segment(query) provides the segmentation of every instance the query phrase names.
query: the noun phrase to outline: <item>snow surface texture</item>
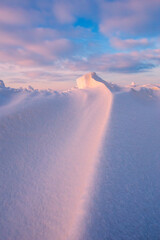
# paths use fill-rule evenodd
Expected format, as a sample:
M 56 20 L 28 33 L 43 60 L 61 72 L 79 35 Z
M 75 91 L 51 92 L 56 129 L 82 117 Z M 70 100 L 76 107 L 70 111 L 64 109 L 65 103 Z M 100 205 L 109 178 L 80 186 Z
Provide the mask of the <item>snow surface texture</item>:
M 160 111 L 159 86 L 145 86 L 141 87 L 134 84 L 125 88 L 106 82 L 98 77 L 95 73 L 88 73 L 76 81 L 79 88 L 64 92 L 38 91 L 31 88 L 25 90 L 19 89 L 12 89 L 5 87 L 4 83 L 0 81 L 0 240 L 116 240 L 143 240 L 150 239 L 159 240 L 160 232 L 160 188 L 159 184 L 160 168 Z

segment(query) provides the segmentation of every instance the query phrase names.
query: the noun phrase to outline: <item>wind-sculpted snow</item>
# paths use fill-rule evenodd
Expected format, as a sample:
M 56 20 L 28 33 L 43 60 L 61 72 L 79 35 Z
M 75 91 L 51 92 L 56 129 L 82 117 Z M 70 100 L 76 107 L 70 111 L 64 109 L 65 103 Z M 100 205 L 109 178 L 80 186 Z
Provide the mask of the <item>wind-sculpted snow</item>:
M 92 72 L 76 80 L 79 87 L 67 92 L 39 91 L 31 88 L 23 90 L 7 88 L 1 81 L 0 86 L 0 240 L 84 240 L 143 240 L 150 239 L 159 240 L 160 232 L 160 208 L 159 204 L 160 194 L 159 178 L 160 174 L 159 158 L 160 154 L 160 110 L 159 87 L 154 85 L 140 87 L 134 84 L 125 88 L 106 82 Z
M 28 90 L 16 90 L 7 88 L 0 92 L 1 97 L 4 101 L 0 108 L 0 198 L 0 239 L 5 240 L 11 239 L 15 240 L 53 240 L 70 239 L 74 236 L 77 238 L 79 225 L 85 210 L 85 204 L 94 173 L 95 165 L 98 158 L 100 146 L 110 109 L 112 98 L 111 93 L 106 89 L 102 87 L 97 89 L 83 90 L 76 89 L 72 91 L 57 93 L 32 91 Z
M 130 240 L 143 240 L 150 239 L 159 240 L 160 234 L 160 185 L 159 181 L 160 171 L 160 104 L 159 100 L 150 89 L 142 89 L 138 91 L 122 92 L 115 95 L 113 102 L 108 129 L 97 168 L 97 170 L 90 199 L 90 204 L 85 217 L 83 220 L 84 224 L 84 230 L 79 239 L 84 240 L 98 240 L 100 239 L 105 240 L 110 239 L 115 240 L 119 239 Z
M 108 89 L 109 90 L 113 92 L 115 91 L 119 91 L 120 89 L 120 87 L 119 86 L 115 84 L 109 83 L 100 78 L 95 72 L 91 72 L 91 73 L 86 74 L 83 76 L 77 79 L 77 85 L 79 89 L 90 88 L 92 88 L 100 86 L 104 88 L 106 86 Z

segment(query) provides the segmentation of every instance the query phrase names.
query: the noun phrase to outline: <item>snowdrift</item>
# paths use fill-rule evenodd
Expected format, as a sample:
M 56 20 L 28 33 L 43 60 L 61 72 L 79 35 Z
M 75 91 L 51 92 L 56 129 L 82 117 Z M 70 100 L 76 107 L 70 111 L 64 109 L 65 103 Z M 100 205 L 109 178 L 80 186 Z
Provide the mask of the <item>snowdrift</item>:
M 77 237 L 76 229 L 83 212 L 89 189 L 94 173 L 94 167 L 97 161 L 103 135 L 110 109 L 112 98 L 111 93 L 103 86 L 98 89 L 81 90 L 77 89 L 73 91 L 59 93 L 49 92 L 42 92 L 26 90 L 17 90 L 6 88 L 0 90 L 1 98 L 3 102 L 0 111 L 0 194 L 0 209 L 1 213 L 0 224 L 0 239 L 6 240 L 10 239 L 27 240 L 71 239 L 74 234 Z
M 79 240 L 96 240 L 107 239 L 142 240 L 151 239 L 158 240 L 160 235 L 160 208 L 159 204 L 160 190 L 159 184 L 160 168 L 159 164 L 160 148 L 160 115 L 159 86 L 139 86 L 133 85 L 123 88 L 103 80 L 94 73 L 89 73 L 76 80 L 78 88 L 65 92 L 39 91 L 31 88 L 23 90 L 7 88 L 1 80 L 0 85 L 0 217 L 0 240 L 14 239 L 19 240 Z

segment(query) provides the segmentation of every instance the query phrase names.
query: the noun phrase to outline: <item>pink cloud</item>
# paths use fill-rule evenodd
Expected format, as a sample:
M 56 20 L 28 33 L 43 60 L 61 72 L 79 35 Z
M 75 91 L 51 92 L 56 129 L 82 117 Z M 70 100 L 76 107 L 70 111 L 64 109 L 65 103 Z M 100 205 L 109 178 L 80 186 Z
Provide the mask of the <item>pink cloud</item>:
M 34 25 L 34 23 L 42 22 L 43 20 L 43 18 L 38 11 L 32 9 L 26 10 L 22 8 L 16 7 L 12 7 L 0 5 L 0 24 L 15 25 L 19 26 L 24 25 L 30 24 Z
M 61 37 L 61 34 L 57 30 L 44 28 L 37 28 L 21 29 L 17 28 L 11 31 L 4 28 L 0 30 L 0 61 L 13 63 L 25 66 L 42 64 L 46 65 L 47 64 L 55 64 L 55 61 L 57 61 L 64 57 L 69 57 L 74 50 L 74 46 L 71 41 L 65 38 Z
M 56 2 L 53 6 L 53 11 L 54 15 L 58 21 L 59 22 L 64 24 L 65 23 L 71 23 L 75 21 L 75 18 L 73 14 L 73 7 L 71 3 L 69 2 L 67 2 L 67 4 L 64 2 Z
M 158 33 L 160 29 L 159 26 L 158 21 L 159 23 L 159 17 L 160 1 L 156 0 L 151 1 L 149 0 L 140 0 L 142 1 L 137 0 L 131 1 L 133 0 L 123 1 L 112 1 L 112 2 L 101 0 L 100 9 L 101 7 L 101 14 L 100 31 L 105 34 L 108 35 L 114 34 L 119 35 L 122 33 L 129 34 L 134 34 L 138 33 L 140 34 L 156 32 Z
M 133 51 L 129 53 L 103 54 L 96 56 L 91 55 L 88 59 L 87 56 L 80 57 L 74 57 L 73 54 L 75 50 L 75 47 L 71 41 L 60 36 L 62 35 L 58 32 L 50 29 L 37 28 L 24 31 L 10 32 L 2 30 L 0 32 L 1 36 L 0 41 L 1 46 L 0 51 L 0 62 L 7 63 L 16 64 L 19 66 L 34 67 L 51 65 L 60 68 L 67 68 L 78 71 L 80 70 L 93 71 L 128 72 L 138 72 L 146 70 L 152 68 L 160 63 L 160 49 L 141 51 Z M 117 38 L 111 38 L 112 44 L 116 47 L 120 49 L 124 49 L 142 45 L 140 46 L 149 44 L 148 40 L 144 38 L 139 40 L 129 39 L 122 40 Z
M 22 44 L 23 43 L 22 39 L 17 36 L 13 31 L 13 33 L 8 31 L 0 30 L 0 43 L 2 47 L 2 45 L 9 46 L 18 46 Z
M 19 66 L 27 66 L 25 67 L 32 66 L 38 66 L 39 63 L 40 65 L 40 60 L 33 55 L 29 53 L 24 50 L 20 49 L 4 49 L 2 50 L 1 48 L 0 53 L 0 63 L 13 64 Z
M 59 39 L 61 38 L 61 34 L 56 30 L 47 28 L 36 28 L 20 29 L 18 28 L 10 30 L 3 28 L 1 28 L 0 31 L 0 43 L 1 45 L 10 46 L 17 46 L 22 47 L 26 45 L 28 43 L 34 43 L 32 44 L 38 43 L 42 43 L 47 40 L 50 41 L 54 40 L 55 39 Z
M 149 47 L 154 44 L 152 42 L 148 42 L 150 41 L 146 38 L 136 39 L 125 39 L 123 40 L 119 38 L 114 38 L 116 37 L 110 39 L 110 41 L 111 45 L 116 48 L 119 49 L 125 50 L 126 49 L 131 49 L 139 47 L 143 48 L 144 47 Z
M 157 50 L 136 51 L 135 51 L 128 53 L 103 54 L 102 55 L 89 57 L 88 59 L 80 59 L 76 61 L 69 61 L 65 63 L 67 67 L 74 71 L 80 70 L 87 71 L 93 71 L 110 72 L 129 73 L 133 73 L 146 71 L 160 65 L 160 49 L 155 49 Z
M 64 0 L 54 0 L 53 3 L 53 12 L 54 16 L 59 23 L 63 24 L 67 24 L 74 23 L 77 19 L 77 17 L 85 18 L 90 19 L 90 18 L 95 20 L 97 17 L 95 13 L 97 12 L 97 5 L 100 3 L 97 3 L 97 0 L 80 0 L 82 1 L 76 0 L 72 0 L 68 1 Z
M 0 10 L 0 23 L 10 24 L 14 25 L 12 24 L 20 25 L 25 23 L 28 22 L 27 17 L 26 19 L 26 14 L 24 10 L 15 8 L 3 7 L 1 5 Z
M 29 42 L 19 38 L 11 38 L 12 34 L 8 39 L 12 39 L 6 42 L 2 39 L 1 38 L 0 43 L 3 47 L 0 48 L 0 62 L 12 63 L 25 66 L 51 65 L 55 64 L 63 58 L 69 57 L 73 52 L 74 51 L 74 47 L 72 43 L 67 39 L 63 38 L 52 40 L 42 40 L 38 42 Z M 4 40 L 6 35 L 4 33 Z
M 55 39 L 57 40 L 47 41 L 42 42 L 44 43 L 34 44 L 29 44 L 25 46 L 26 49 L 30 51 L 39 55 L 41 55 L 46 58 L 54 60 L 58 57 L 64 56 L 71 51 L 72 51 L 72 45 L 70 41 L 66 39 Z

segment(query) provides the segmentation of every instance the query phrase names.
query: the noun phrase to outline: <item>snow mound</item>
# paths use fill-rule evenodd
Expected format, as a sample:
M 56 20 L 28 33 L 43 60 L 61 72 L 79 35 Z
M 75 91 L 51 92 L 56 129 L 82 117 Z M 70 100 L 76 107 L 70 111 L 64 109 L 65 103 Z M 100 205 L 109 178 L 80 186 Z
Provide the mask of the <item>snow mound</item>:
M 106 86 L 109 90 L 114 91 L 119 91 L 120 89 L 120 87 L 115 84 L 110 83 L 105 81 L 98 76 L 95 72 L 92 72 L 88 73 L 77 79 L 77 85 L 79 89 L 92 88 L 102 86 Z
M 80 225 L 84 210 L 90 197 L 88 192 L 94 178 L 95 166 L 98 160 L 99 152 L 109 116 L 112 102 L 112 93 L 106 94 L 108 88 L 93 88 L 88 91 L 83 91 L 76 89 L 67 92 L 61 92 L 39 91 L 31 89 L 20 89 L 2 88 L 0 92 L 0 200 L 0 240 L 7 240 L 11 239 L 22 240 L 61 240 L 72 239 L 71 237 L 75 235 L 74 240 L 81 234 L 80 229 Z
M 5 84 L 4 84 L 3 80 L 0 80 L 0 88 L 5 88 Z
M 77 79 L 77 85 L 79 89 L 89 88 L 98 87 L 96 86 L 101 86 L 102 84 L 101 78 L 99 78 L 95 72 L 91 72 L 89 73 L 88 73 Z
M 160 153 L 160 112 L 159 108 L 160 102 L 160 85 L 142 85 L 134 84 L 123 87 L 104 81 L 95 72 L 84 75 L 77 80 L 78 88 L 63 92 L 48 90 L 35 90 L 30 86 L 25 89 L 15 89 L 5 86 L 2 80 L 0 84 L 0 223 L 0 240 L 54 240 L 98 240 L 105 239 L 144 240 L 148 239 L 159 240 L 160 232 L 160 207 L 159 203 L 160 189 L 159 185 L 160 167 L 159 159 Z

